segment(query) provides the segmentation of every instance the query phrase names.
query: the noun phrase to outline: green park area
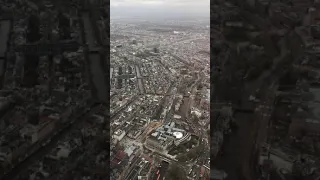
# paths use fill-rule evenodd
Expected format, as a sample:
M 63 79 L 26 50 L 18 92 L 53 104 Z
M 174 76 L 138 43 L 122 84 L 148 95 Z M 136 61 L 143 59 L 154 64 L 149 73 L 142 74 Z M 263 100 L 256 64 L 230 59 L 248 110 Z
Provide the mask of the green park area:
M 169 180 L 185 180 L 187 179 L 187 175 L 186 173 L 181 166 L 179 166 L 175 163 L 171 163 L 169 167 L 168 171 L 166 175 L 166 179 Z
M 191 149 L 187 152 L 178 154 L 176 157 L 177 160 L 181 162 L 185 162 L 195 159 L 202 153 L 204 148 L 206 147 L 202 144 L 198 146 Z

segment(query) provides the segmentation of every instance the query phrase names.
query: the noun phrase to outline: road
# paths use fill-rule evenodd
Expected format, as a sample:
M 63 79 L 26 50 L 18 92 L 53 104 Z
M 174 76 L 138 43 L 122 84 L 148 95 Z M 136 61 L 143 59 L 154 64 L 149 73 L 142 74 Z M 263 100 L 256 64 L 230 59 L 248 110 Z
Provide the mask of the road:
M 135 67 L 137 79 L 138 87 L 141 94 L 144 94 L 145 93 L 143 85 L 142 78 L 140 71 L 140 68 L 137 64 Z

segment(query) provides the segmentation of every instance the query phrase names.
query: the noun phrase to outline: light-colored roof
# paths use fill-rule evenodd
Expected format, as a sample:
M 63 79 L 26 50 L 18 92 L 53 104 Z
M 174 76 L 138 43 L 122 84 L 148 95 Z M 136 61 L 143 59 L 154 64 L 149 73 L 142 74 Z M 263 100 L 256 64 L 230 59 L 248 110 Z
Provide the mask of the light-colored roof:
M 173 135 L 178 139 L 182 138 L 183 136 L 184 135 L 180 132 L 173 132 Z

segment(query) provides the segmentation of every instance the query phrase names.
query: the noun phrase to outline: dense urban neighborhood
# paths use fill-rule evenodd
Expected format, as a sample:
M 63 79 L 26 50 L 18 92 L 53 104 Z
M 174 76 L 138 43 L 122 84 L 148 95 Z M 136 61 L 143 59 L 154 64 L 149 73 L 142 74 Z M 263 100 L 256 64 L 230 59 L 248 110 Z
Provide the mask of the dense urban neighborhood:
M 111 178 L 128 180 L 139 179 L 150 179 L 155 180 L 170 179 L 174 180 L 199 179 L 209 179 L 210 173 L 210 147 L 209 143 L 210 125 L 210 57 L 209 20 L 168 20 L 150 21 L 142 19 L 111 17 L 110 28 L 110 88 L 110 112 L 111 122 L 110 126 L 111 136 Z

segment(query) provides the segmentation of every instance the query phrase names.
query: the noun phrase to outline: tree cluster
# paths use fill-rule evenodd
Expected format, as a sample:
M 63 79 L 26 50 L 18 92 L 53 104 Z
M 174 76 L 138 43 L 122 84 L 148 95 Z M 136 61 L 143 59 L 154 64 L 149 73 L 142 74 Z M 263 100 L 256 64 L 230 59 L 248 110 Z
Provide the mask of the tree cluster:
M 179 154 L 176 158 L 177 160 L 181 162 L 184 162 L 192 160 L 198 157 L 199 155 L 199 153 L 200 155 L 205 147 L 203 146 L 205 145 L 200 145 L 192 149 L 190 149 L 187 153 Z
M 166 179 L 171 180 L 186 180 L 187 178 L 186 172 L 180 167 L 177 164 L 173 163 L 172 163 L 169 167 L 168 173 L 167 174 Z

